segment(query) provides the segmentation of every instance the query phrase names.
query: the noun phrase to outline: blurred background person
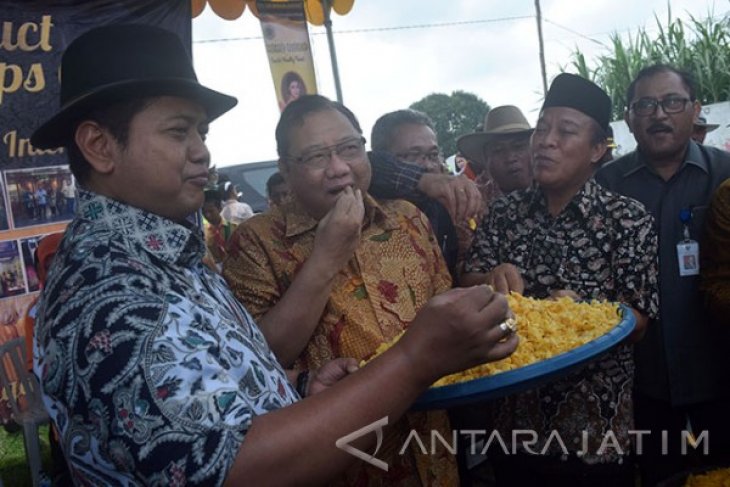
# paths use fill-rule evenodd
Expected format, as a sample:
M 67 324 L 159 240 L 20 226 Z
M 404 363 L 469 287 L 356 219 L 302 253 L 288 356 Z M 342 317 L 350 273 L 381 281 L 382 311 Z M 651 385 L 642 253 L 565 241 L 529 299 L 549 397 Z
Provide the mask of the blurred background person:
M 202 208 L 202 212 L 207 222 L 204 227 L 205 241 L 208 253 L 212 258 L 217 270 L 220 271 L 222 263 L 227 255 L 227 244 L 236 227 L 236 224 L 228 221 L 221 215 L 222 207 L 222 203 L 220 192 L 214 189 L 206 189 L 204 192 L 204 202 Z
M 221 215 L 225 221 L 233 223 L 237 225 L 241 223 L 254 215 L 252 208 L 247 204 L 238 200 L 242 195 L 238 190 L 237 186 L 230 181 L 226 181 L 219 184 L 218 192 L 222 195 L 223 203 Z
M 289 188 L 283 176 L 277 171 L 270 176 L 266 183 L 267 198 L 269 209 L 282 204 L 285 199 L 289 197 Z

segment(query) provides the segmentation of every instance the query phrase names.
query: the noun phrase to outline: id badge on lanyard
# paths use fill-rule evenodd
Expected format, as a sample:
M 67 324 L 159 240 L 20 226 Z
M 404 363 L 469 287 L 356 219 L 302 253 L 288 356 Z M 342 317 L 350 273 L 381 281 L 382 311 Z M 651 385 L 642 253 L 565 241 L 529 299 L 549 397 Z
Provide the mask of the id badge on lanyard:
M 689 224 L 692 218 L 692 212 L 690 208 L 685 208 L 680 211 L 679 217 L 684 227 L 684 239 L 677 244 L 677 253 L 679 272 L 680 276 L 691 276 L 698 275 L 700 271 L 699 248 L 698 242 L 690 239 Z

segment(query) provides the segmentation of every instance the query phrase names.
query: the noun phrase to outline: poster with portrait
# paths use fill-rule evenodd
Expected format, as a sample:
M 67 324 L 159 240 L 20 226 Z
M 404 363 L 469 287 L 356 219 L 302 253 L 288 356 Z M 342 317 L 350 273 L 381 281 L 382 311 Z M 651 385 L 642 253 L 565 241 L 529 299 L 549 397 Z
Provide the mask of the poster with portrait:
M 316 80 L 303 2 L 299 1 L 282 2 L 258 0 L 257 6 L 275 90 L 277 94 L 278 104 L 281 111 L 292 101 L 303 95 L 317 93 Z

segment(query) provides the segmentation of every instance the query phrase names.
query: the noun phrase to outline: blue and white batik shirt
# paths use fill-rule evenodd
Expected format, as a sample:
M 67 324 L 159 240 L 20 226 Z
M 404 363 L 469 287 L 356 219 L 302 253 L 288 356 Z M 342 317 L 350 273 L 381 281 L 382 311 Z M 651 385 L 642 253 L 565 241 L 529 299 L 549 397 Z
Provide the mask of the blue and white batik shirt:
M 81 189 L 76 219 L 69 225 L 43 291 L 36 331 L 35 371 L 41 379 L 44 403 L 61 436 L 61 444 L 78 485 L 158 485 L 223 484 L 254 417 L 296 402 L 298 397 L 252 318 L 231 294 L 222 279 L 201 263 L 205 247 L 199 230 Z

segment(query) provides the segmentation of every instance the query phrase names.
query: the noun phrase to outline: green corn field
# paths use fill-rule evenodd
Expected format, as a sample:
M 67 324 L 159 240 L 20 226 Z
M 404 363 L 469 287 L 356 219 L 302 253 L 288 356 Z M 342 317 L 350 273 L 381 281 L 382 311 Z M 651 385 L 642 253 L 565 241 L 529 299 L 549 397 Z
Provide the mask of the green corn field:
M 730 100 L 730 13 L 717 20 L 711 13 L 705 20 L 690 16 L 690 20 L 672 19 L 670 10 L 666 24 L 655 17 L 658 32 L 651 34 L 644 27 L 626 38 L 615 33 L 610 36 L 611 44 L 605 54 L 601 54 L 593 61 L 587 61 L 584 54 L 577 48 L 572 54 L 571 66 L 563 70 L 574 72 L 592 80 L 604 88 L 613 100 L 613 119 L 621 119 L 627 102 L 625 92 L 631 81 L 642 68 L 655 63 L 667 63 L 691 73 L 695 79 L 698 99 L 703 105 Z

